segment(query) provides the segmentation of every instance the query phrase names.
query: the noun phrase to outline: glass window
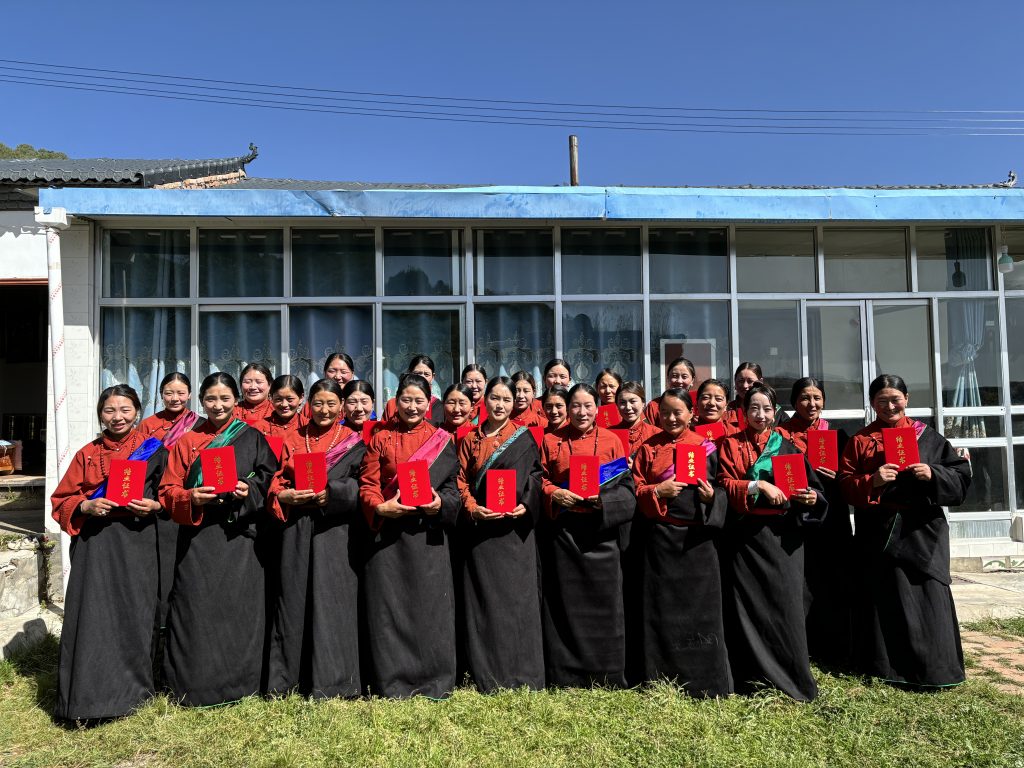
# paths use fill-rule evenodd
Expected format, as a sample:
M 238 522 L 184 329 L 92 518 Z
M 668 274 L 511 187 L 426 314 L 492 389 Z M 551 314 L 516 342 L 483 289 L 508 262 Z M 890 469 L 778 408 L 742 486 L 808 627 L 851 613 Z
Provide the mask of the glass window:
M 708 378 L 719 378 L 731 386 L 731 351 L 729 343 L 729 303 L 725 301 L 703 301 L 655 302 L 650 303 L 652 392 L 648 393 L 651 398 L 663 391 L 665 384 L 665 366 L 677 357 L 683 356 L 694 362 L 697 383 Z
M 297 306 L 290 308 L 289 325 L 290 338 L 289 357 L 291 374 L 300 377 L 307 386 L 322 378 L 327 356 L 335 352 L 345 352 L 353 358 L 356 378 L 373 381 L 373 309 L 369 306 L 337 306 L 319 307 Z
M 541 295 L 554 293 L 553 264 L 553 238 L 551 230 L 532 229 L 496 230 L 479 230 L 475 232 L 475 244 L 476 294 L 481 295 Z
M 188 374 L 191 368 L 190 352 L 191 346 L 190 310 L 186 308 L 131 308 L 118 307 L 101 309 L 101 388 L 126 383 L 138 392 L 143 408 L 143 417 L 162 409 L 163 405 L 158 389 L 160 382 L 166 374 L 176 371 Z
M 808 374 L 818 379 L 826 386 L 826 409 L 859 409 L 864 407 L 861 306 L 834 305 L 830 306 L 807 306 Z
M 823 237 L 825 268 L 825 290 L 829 292 L 883 292 L 908 290 L 908 252 L 905 229 L 825 229 Z
M 563 229 L 561 235 L 561 265 L 563 294 L 607 294 L 640 293 L 642 289 L 640 229 L 603 229 Z
M 988 229 L 982 228 L 920 229 L 916 231 L 918 287 L 922 291 L 975 291 L 992 289 L 992 271 L 990 262 Z
M 650 276 L 651 293 L 701 293 L 728 292 L 729 255 L 727 229 L 650 229 L 649 234 Z
M 616 370 L 625 380 L 642 381 L 642 304 L 638 302 L 573 303 L 563 304 L 563 357 L 571 365 L 574 382 L 593 383 L 598 371 L 606 367 Z
M 801 358 L 799 344 L 798 301 L 783 301 L 745 302 L 741 301 L 738 308 L 739 332 L 738 344 L 740 360 L 758 363 L 762 369 L 765 380 L 776 389 L 779 399 L 783 404 L 787 403 L 793 382 L 801 376 Z M 726 375 L 731 377 L 731 371 Z
M 385 295 L 421 296 L 432 295 L 453 295 L 461 293 L 461 233 L 457 231 L 433 229 L 405 229 L 401 230 L 384 230 L 383 237 L 384 290 Z
M 281 316 L 279 311 L 263 311 L 247 310 L 236 312 L 200 312 L 199 335 L 200 379 L 215 371 L 223 371 L 233 376 L 237 381 L 242 368 L 250 362 L 263 363 L 275 377 L 280 374 L 281 340 Z
M 552 304 L 477 304 L 475 311 L 475 360 L 487 370 L 489 376 L 508 375 L 520 370 L 531 373 L 539 384 L 544 363 L 555 357 L 554 328 L 554 312 Z
M 736 231 L 737 277 L 737 289 L 741 292 L 787 292 L 808 293 L 816 291 L 815 243 L 813 230 L 769 230 L 741 229 Z
M 971 458 L 972 479 L 964 503 L 958 507 L 949 508 L 951 513 L 962 512 L 1004 511 L 1009 509 L 1009 503 L 1006 464 L 1006 448 L 998 447 L 980 447 L 972 446 L 967 448 Z
M 103 296 L 111 298 L 176 298 L 189 296 L 190 231 L 186 230 L 109 230 L 107 234 L 103 268 Z
M 1014 264 L 1014 270 L 1004 275 L 1004 289 L 1009 290 L 1024 290 L 1024 228 L 1010 228 L 1004 227 L 1001 232 L 1003 244 L 1008 247 L 1008 253 Z
M 322 230 L 291 230 L 292 252 L 293 296 L 376 296 L 375 269 L 375 238 L 373 230 L 326 229 Z
M 871 378 L 883 373 L 900 375 L 908 385 L 912 408 L 934 407 L 935 403 L 932 373 L 932 347 L 928 305 L 895 304 L 889 305 L 875 302 L 873 306 L 874 343 L 875 351 L 874 359 L 875 369 Z
M 952 407 L 998 406 L 1002 404 L 997 299 L 943 299 L 938 302 L 943 404 Z M 958 434 L 953 437 L 979 437 L 984 435 L 972 434 Z
M 281 296 L 283 292 L 283 234 L 281 230 L 200 230 L 199 231 L 199 285 L 200 297 L 232 297 Z
M 1024 298 L 1005 298 L 1007 330 L 1007 343 L 1011 404 L 1018 405 L 1024 404 Z
M 461 310 L 453 308 L 393 309 L 385 308 L 383 312 L 382 342 L 383 346 L 383 385 L 376 389 L 381 404 L 395 396 L 399 376 L 406 371 L 410 359 L 417 354 L 425 354 L 431 357 L 435 363 L 434 393 L 440 396 L 449 385 L 457 380 L 461 370 L 461 329 L 464 323 Z

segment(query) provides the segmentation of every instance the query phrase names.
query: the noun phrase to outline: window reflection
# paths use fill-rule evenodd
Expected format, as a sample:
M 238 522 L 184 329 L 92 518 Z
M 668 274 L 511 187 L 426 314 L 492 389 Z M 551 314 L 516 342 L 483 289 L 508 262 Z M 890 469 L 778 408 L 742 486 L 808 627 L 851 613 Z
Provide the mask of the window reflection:
M 785 230 L 739 229 L 736 233 L 737 279 L 739 292 L 792 292 L 805 293 L 814 292 L 816 288 L 815 244 L 813 230 Z

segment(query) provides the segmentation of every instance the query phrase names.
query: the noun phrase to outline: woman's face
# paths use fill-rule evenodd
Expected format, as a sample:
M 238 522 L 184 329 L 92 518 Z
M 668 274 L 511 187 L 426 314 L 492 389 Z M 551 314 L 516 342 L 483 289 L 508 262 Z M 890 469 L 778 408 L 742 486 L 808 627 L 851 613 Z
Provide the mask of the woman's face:
M 704 423 L 712 423 L 720 421 L 724 416 L 727 404 L 727 396 L 725 390 L 717 386 L 709 385 L 704 388 L 698 399 L 697 406 L 699 416 Z
M 234 409 L 237 403 L 236 397 L 229 387 L 223 384 L 215 384 L 207 389 L 202 396 L 202 402 L 207 418 L 213 426 L 218 427 L 222 426 L 232 419 L 234 414 Z
M 462 384 L 472 391 L 472 401 L 475 403 L 480 399 L 486 386 L 486 381 L 483 375 L 478 371 L 468 371 L 463 378 Z
M 594 424 L 598 407 L 594 397 L 582 390 L 575 393 L 570 400 L 569 405 L 568 417 L 572 426 L 583 432 L 588 431 Z
M 767 395 L 759 392 L 751 397 L 746 410 L 746 415 L 748 424 L 755 432 L 760 433 L 772 426 L 775 416 L 775 409 Z
M 551 396 L 544 400 L 543 407 L 546 416 L 550 426 L 555 427 L 561 426 L 566 421 L 567 415 L 567 407 L 566 403 L 561 397 L 555 396 Z
M 267 398 L 270 387 L 270 383 L 262 373 L 254 370 L 250 370 L 245 374 L 240 383 L 242 393 L 243 397 L 248 404 L 253 405 L 261 403 Z
M 799 394 L 795 403 L 795 407 L 797 414 L 808 422 L 812 423 L 821 416 L 821 413 L 824 408 L 825 401 L 823 392 L 816 387 L 810 386 L 803 389 Z
M 746 369 L 736 374 L 734 381 L 737 399 L 741 401 L 743 397 L 746 393 L 754 384 L 760 380 L 752 370 Z
M 659 408 L 660 421 L 663 431 L 672 437 L 677 438 L 688 430 L 692 414 L 689 401 L 669 395 L 664 395 L 661 400 Z
M 491 388 L 490 392 L 486 397 L 486 407 L 489 420 L 493 421 L 496 425 L 503 425 L 510 417 L 513 409 L 514 397 L 512 391 L 506 386 L 498 384 Z
M 302 397 L 297 394 L 292 388 L 284 387 L 275 392 L 271 399 L 272 405 L 275 412 L 278 417 L 283 420 L 290 420 L 298 411 L 302 403 Z
M 419 363 L 410 372 L 418 375 L 424 378 L 428 384 L 432 384 L 434 377 L 434 372 L 424 363 Z
M 187 409 L 190 396 L 190 390 L 185 384 L 177 380 L 172 380 L 165 385 L 161 392 L 161 396 L 164 408 L 169 414 L 178 414 Z
M 423 419 L 429 405 L 429 398 L 419 387 L 411 386 L 406 386 L 399 393 L 396 399 L 397 410 L 399 418 L 405 425 L 412 426 L 419 424 Z
M 343 386 L 354 378 L 354 373 L 350 367 L 343 361 L 339 359 L 334 359 L 325 370 L 325 378 L 333 379 Z
M 600 377 L 597 383 L 596 390 L 597 390 L 599 399 L 602 405 L 614 403 L 619 384 L 612 376 L 605 374 Z
M 872 406 L 879 420 L 887 424 L 896 424 L 904 417 L 909 401 L 909 396 L 894 388 L 885 388 L 876 393 L 872 401 Z
M 544 380 L 545 388 L 549 389 L 558 386 L 569 388 L 570 384 L 570 377 L 569 372 L 563 365 L 555 365 L 545 373 Z
M 468 397 L 460 392 L 453 390 L 447 397 L 443 403 L 446 421 L 450 424 L 458 427 L 463 425 L 468 422 L 472 407 L 472 403 Z
M 513 394 L 514 402 L 514 413 L 518 414 L 526 411 L 530 406 L 535 397 L 533 388 L 528 381 L 524 380 L 515 381 Z
M 351 394 L 347 397 L 342 405 L 342 409 L 346 425 L 354 429 L 360 427 L 370 416 L 373 411 L 373 400 L 367 393 L 356 391 Z
M 311 420 L 319 427 L 323 428 L 331 426 L 338 420 L 342 412 L 342 402 L 335 393 L 328 391 L 318 391 L 312 397 L 310 401 Z
M 624 427 L 631 427 L 642 415 L 644 408 L 644 400 L 637 394 L 632 392 L 628 392 L 617 395 L 616 403 L 623 422 Z
M 668 388 L 680 388 L 689 391 L 693 385 L 694 379 L 690 370 L 684 365 L 677 365 L 668 372 Z
M 105 400 L 100 410 L 99 419 L 104 429 L 111 437 L 116 439 L 127 435 L 135 425 L 138 412 L 132 401 L 126 396 L 114 395 Z

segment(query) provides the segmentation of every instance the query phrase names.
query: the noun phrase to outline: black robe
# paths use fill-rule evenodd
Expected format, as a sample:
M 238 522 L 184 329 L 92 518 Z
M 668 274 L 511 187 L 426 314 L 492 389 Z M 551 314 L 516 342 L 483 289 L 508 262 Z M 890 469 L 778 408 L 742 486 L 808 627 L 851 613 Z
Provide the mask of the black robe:
M 154 695 L 153 659 L 155 630 L 159 612 L 159 598 L 156 515 L 140 516 L 87 517 L 78 534 L 72 537 L 70 548 L 71 567 L 66 594 L 57 673 L 55 718 L 76 721 L 97 720 L 127 715 Z M 155 500 L 167 460 L 167 450 L 161 447 L 148 459 L 144 498 Z
M 666 501 L 668 515 L 665 521 L 640 516 L 633 526 L 643 528 L 638 540 L 643 541 L 642 596 L 644 677 L 648 681 L 671 679 L 695 697 L 718 697 L 730 694 L 733 688 L 723 619 L 723 594 L 719 550 L 719 541 L 729 505 L 724 491 L 717 487 L 711 503 L 699 501 L 697 487 L 686 488 L 678 497 Z M 713 481 L 717 474 L 718 460 L 716 451 L 707 457 L 707 477 Z
M 268 692 L 285 693 L 292 690 L 314 698 L 345 697 L 354 698 L 361 694 L 358 615 L 359 565 L 358 538 L 351 535 L 351 528 L 361 520 L 358 477 L 366 446 L 360 441 L 348 451 L 328 473 L 328 502 L 323 508 L 313 505 L 290 508 L 289 519 L 280 529 L 280 580 L 273 618 L 268 666 Z
M 586 513 L 560 512 L 554 519 L 546 518 L 537 535 L 542 565 L 542 608 L 547 683 L 556 686 L 589 686 L 593 685 L 624 686 L 626 682 L 626 623 L 623 592 L 624 554 L 629 547 L 630 529 L 636 506 L 635 487 L 628 471 L 600 489 L 602 507 Z
M 420 695 L 438 699 L 447 697 L 456 683 L 454 592 L 448 535 L 455 525 L 461 504 L 456 485 L 458 461 L 450 440 L 430 468 L 431 485 L 443 503 L 438 515 L 411 515 L 382 521 L 378 530 L 363 532 L 364 562 L 362 600 L 365 617 L 365 657 L 367 661 L 366 677 L 371 693 L 390 698 L 401 698 Z
M 726 634 L 732 675 L 737 692 L 751 692 L 763 684 L 772 685 L 798 701 L 810 701 L 817 695 L 817 685 L 811 673 L 805 623 L 804 538 L 806 528 L 820 523 L 826 516 L 828 504 L 818 477 L 803 458 L 809 486 L 816 491 L 817 499 L 813 506 L 786 503 L 783 514 L 768 515 L 750 514 L 736 508 L 731 493 L 729 516 L 723 538 L 724 560 L 723 579 L 726 583 Z M 778 455 L 802 455 L 798 449 L 784 439 Z M 723 451 L 739 437 L 732 437 L 723 442 Z
M 263 434 L 249 426 L 233 442 L 237 475 L 249 485 L 247 498 L 237 501 L 224 493 L 225 503 L 206 504 L 201 525 L 179 527 L 175 572 L 166 630 L 164 673 L 171 697 L 188 706 L 206 706 L 233 701 L 262 692 L 266 646 L 265 543 L 259 536 L 269 520 L 265 508 L 267 490 L 279 464 Z
M 468 670 L 477 686 L 482 692 L 526 686 L 536 691 L 544 687 L 544 668 L 538 564 L 534 529 L 543 505 L 541 490 L 541 470 L 536 442 L 529 431 L 523 431 L 488 469 L 516 469 L 516 497 L 528 510 L 522 517 L 477 522 L 462 518 L 457 538 L 462 566 L 461 593 L 463 632 Z M 479 504 L 486 506 L 487 476 L 473 496 Z
M 931 428 L 926 428 L 918 441 L 921 462 L 930 465 L 933 477 L 929 482 L 916 480 L 904 472 L 881 494 L 881 504 L 864 505 L 864 496 L 844 472 L 844 491 L 855 508 L 856 542 L 863 588 L 855 617 L 857 670 L 893 682 L 932 687 L 956 685 L 966 679 L 957 616 L 951 592 L 949 529 L 942 506 L 958 506 L 964 499 L 971 480 L 969 461 L 959 456 L 947 440 Z M 875 460 L 865 466 L 863 449 L 870 444 L 870 426 L 853 437 L 842 459 L 841 470 L 874 470 L 883 460 L 875 453 Z

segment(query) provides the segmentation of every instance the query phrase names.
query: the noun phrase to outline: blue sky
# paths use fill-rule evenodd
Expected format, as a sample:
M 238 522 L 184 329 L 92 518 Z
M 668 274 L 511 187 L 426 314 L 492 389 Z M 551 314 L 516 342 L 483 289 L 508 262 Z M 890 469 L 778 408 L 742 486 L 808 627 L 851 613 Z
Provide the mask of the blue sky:
M 79 3 L 54 2 L 41 14 L 28 2 L 4 7 L 4 44 L 0 58 L 303 87 L 512 100 L 730 109 L 1024 110 L 1015 40 L 1024 15 L 1020 2 L 642 2 L 395 2 L 147 2 L 106 2 L 83 14 Z M 0 82 L 0 142 L 43 145 L 79 157 L 219 157 L 243 154 L 249 141 L 259 144 L 260 156 L 249 168 L 250 175 L 317 179 L 459 183 L 555 184 L 567 182 L 567 135 L 579 134 L 583 184 L 945 184 L 1001 182 L 1012 167 L 1024 174 L 1024 136 L 816 136 L 639 132 L 403 120 L 268 110 L 60 90 Z

